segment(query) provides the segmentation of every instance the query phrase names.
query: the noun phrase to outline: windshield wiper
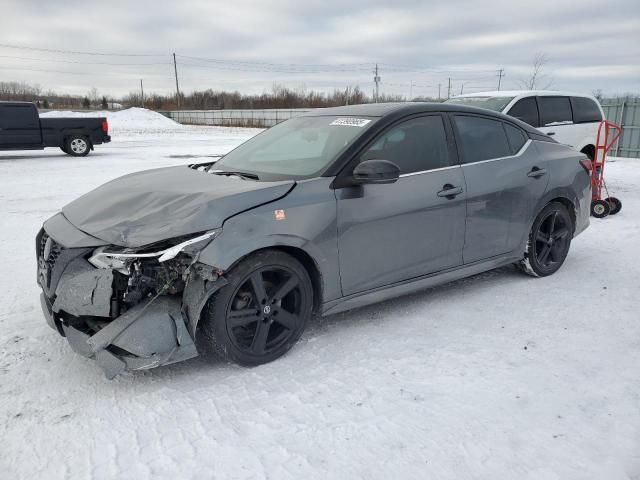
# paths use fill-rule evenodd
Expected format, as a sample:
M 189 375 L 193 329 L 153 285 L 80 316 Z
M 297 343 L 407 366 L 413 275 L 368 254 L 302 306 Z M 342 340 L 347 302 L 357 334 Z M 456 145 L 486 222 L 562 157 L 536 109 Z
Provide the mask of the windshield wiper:
M 235 171 L 231 171 L 213 170 L 215 171 L 208 170 L 208 173 L 219 175 L 232 175 L 237 176 L 243 178 L 247 178 L 253 180 L 259 180 L 259 176 L 255 174 L 251 173 Z

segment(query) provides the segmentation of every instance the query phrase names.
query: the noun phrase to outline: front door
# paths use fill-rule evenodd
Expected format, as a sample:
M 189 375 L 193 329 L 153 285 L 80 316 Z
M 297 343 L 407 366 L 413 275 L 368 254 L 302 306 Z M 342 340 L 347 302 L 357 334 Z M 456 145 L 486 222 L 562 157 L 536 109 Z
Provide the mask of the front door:
M 442 116 L 437 114 L 415 117 L 392 126 L 377 137 L 360 156 L 359 161 L 377 159 L 392 161 L 400 167 L 401 177 L 393 184 L 353 186 L 336 190 L 338 215 L 338 245 L 343 295 L 357 293 L 461 265 L 465 223 L 465 195 L 463 174 L 456 160 L 451 135 L 447 130 Z
M 42 140 L 38 114 L 34 105 L 30 104 L 10 104 L 6 105 L 0 105 L 0 145 L 6 147 L 16 146 L 19 147 L 31 147 L 42 146 Z

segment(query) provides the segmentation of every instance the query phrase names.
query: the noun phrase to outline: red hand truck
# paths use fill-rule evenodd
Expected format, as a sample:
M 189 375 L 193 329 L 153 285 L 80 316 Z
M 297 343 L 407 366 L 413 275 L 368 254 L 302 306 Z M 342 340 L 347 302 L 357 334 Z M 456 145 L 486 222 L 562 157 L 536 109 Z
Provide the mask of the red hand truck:
M 594 155 L 591 171 L 592 200 L 591 205 L 591 215 L 597 218 L 601 218 L 618 213 L 622 207 L 621 201 L 618 198 L 610 196 L 604 178 L 604 168 L 607 154 L 612 147 L 621 135 L 622 131 L 621 127 L 604 119 L 599 125 L 597 133 Z M 602 195 L 603 189 L 607 196 L 603 199 Z

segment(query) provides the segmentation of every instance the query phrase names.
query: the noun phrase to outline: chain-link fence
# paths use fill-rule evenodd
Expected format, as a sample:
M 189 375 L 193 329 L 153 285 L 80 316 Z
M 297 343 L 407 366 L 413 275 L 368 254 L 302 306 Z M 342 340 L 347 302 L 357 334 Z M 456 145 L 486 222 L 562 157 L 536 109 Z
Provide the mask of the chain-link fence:
M 287 119 L 302 115 L 311 109 L 262 109 L 250 110 L 201 110 L 179 111 L 160 112 L 177 122 L 182 124 L 203 125 L 231 126 L 246 127 L 259 127 L 263 128 L 273 126 Z

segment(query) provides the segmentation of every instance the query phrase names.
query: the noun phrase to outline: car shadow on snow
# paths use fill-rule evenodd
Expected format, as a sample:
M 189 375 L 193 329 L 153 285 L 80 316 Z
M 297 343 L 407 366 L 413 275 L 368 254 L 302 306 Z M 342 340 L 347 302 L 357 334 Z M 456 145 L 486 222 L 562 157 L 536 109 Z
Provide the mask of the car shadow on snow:
M 507 266 L 441 285 L 371 305 L 324 317 L 317 316 L 312 319 L 298 344 L 282 358 L 304 353 L 305 344 L 313 341 L 318 337 L 326 335 L 334 337 L 340 335 L 342 330 L 356 328 L 373 328 L 382 322 L 392 322 L 398 317 L 425 307 L 434 302 L 451 302 L 452 309 L 461 295 L 474 295 L 497 288 L 500 284 L 515 282 L 527 282 L 536 280 L 519 272 L 515 267 Z M 121 378 L 128 377 L 137 381 L 144 378 L 170 380 L 186 376 L 207 374 L 208 381 L 217 381 L 233 375 L 265 368 L 274 369 L 282 359 L 266 365 L 248 368 L 215 359 L 196 357 L 196 358 L 175 364 L 144 371 L 124 373 Z
M 68 159 L 89 160 L 94 157 L 100 157 L 108 155 L 112 155 L 111 153 L 91 152 L 88 156 L 84 157 L 76 157 L 66 154 L 62 152 L 56 153 L 49 152 L 49 153 L 32 154 L 24 155 L 7 155 L 9 156 L 0 155 L 0 162 L 9 161 L 29 160 L 48 159 L 55 159 L 64 158 Z

